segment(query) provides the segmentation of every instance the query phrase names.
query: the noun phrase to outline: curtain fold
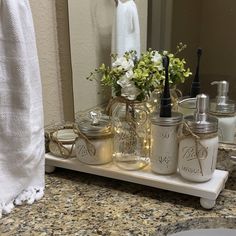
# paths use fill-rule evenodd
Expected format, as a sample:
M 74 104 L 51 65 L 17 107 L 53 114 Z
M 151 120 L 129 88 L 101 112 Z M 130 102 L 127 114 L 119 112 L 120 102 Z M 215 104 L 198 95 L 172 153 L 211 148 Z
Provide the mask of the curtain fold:
M 33 21 L 30 6 L 28 0 L 1 0 L 0 3 L 0 216 L 5 213 L 9 213 L 15 205 L 19 205 L 25 202 L 31 204 L 43 196 L 44 188 L 44 135 L 42 93 L 40 74 Z

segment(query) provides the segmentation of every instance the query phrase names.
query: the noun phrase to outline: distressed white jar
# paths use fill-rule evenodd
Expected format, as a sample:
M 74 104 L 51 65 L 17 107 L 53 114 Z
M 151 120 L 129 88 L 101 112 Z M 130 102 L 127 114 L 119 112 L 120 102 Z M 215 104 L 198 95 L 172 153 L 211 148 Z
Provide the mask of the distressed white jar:
M 177 169 L 178 159 L 178 140 L 177 135 L 179 126 L 182 120 L 182 113 L 172 112 L 172 117 L 160 117 L 158 113 L 153 113 L 150 118 L 151 120 L 151 153 L 150 157 L 151 167 L 152 171 L 158 174 L 171 174 L 175 173 Z
M 180 141 L 179 146 L 179 164 L 178 162 L 179 172 L 182 177 L 188 180 L 196 182 L 204 182 L 210 180 L 213 174 L 216 167 L 216 163 L 218 150 L 218 120 L 214 117 L 208 115 L 209 105 L 209 97 L 204 94 L 199 94 L 196 98 L 196 112 L 192 115 L 184 117 L 184 122 L 182 126 L 182 131 L 179 137 Z
M 79 160 L 84 163 L 92 165 L 98 165 L 105 164 L 112 161 L 113 147 L 113 137 L 112 126 L 110 121 L 108 117 L 101 117 L 98 121 L 94 123 L 91 119 L 84 119 L 79 122 L 79 130 L 82 132 L 83 136 L 79 135 L 76 141 L 75 146 L 76 155 Z
M 180 141 L 179 148 L 179 162 L 178 164 L 179 168 L 179 172 L 183 178 L 191 181 L 198 182 L 203 182 L 207 181 L 211 179 L 213 174 L 216 167 L 217 158 L 218 150 L 218 138 L 217 133 L 213 133 L 211 138 L 205 138 L 200 140 L 200 145 L 196 146 L 196 142 L 194 138 L 190 137 L 184 139 Z M 207 156 L 205 151 L 205 150 L 207 151 Z M 197 150 L 197 155 L 196 153 Z

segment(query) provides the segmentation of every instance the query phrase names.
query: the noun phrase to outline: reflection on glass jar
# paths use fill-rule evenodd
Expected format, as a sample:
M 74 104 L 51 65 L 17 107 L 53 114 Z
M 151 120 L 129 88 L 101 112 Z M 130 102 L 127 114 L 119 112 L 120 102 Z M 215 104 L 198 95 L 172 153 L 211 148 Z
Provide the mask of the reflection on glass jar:
M 149 111 L 146 105 L 146 102 L 128 101 L 124 102 L 119 102 L 114 109 L 112 114 L 114 131 L 114 146 L 113 159 L 116 165 L 122 169 L 131 170 L 135 170 L 140 169 L 144 167 L 149 163 L 150 151 L 150 122 L 148 118 Z
M 194 113 L 196 110 L 196 97 L 194 98 L 184 98 L 178 102 L 178 112 L 182 113 L 185 116 L 194 115 Z
M 160 90 L 154 90 L 151 95 L 149 103 L 151 108 L 150 110 L 151 112 L 155 112 L 159 110 L 160 106 L 161 97 L 162 93 Z M 182 100 L 182 93 L 179 89 L 173 88 L 172 88 L 171 87 L 170 92 L 172 103 L 172 111 L 178 111 L 178 103 L 181 98 Z

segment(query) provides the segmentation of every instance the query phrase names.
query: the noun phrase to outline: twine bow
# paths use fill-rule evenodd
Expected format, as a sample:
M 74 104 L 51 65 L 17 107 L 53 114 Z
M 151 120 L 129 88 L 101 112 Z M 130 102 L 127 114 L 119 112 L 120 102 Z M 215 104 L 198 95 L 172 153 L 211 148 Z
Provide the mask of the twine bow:
M 206 159 L 208 155 L 208 151 L 206 147 L 205 146 L 201 144 L 200 140 L 203 139 L 209 138 L 215 136 L 215 134 L 204 135 L 198 135 L 194 133 L 186 122 L 184 122 L 180 127 L 178 133 L 178 137 L 179 141 L 180 141 L 188 137 L 192 137 L 194 139 L 195 143 L 195 154 L 197 158 L 199 165 L 202 177 L 203 175 L 203 170 L 201 162 L 201 160 L 205 160 Z M 202 149 L 203 149 L 203 155 L 201 156 L 198 154 L 200 153 L 199 150 Z
M 94 156 L 96 153 L 96 149 L 95 147 L 85 134 L 82 133 L 77 125 L 75 124 L 73 128 L 75 134 L 79 135 L 78 136 L 75 141 L 75 143 L 77 139 L 80 138 L 84 140 L 85 141 L 87 150 L 91 156 Z
M 139 136 L 136 130 L 136 123 L 134 119 L 134 111 L 135 113 L 134 105 L 135 103 L 139 103 L 139 101 L 134 100 L 129 100 L 124 97 L 120 96 L 111 98 L 105 110 L 106 114 L 110 116 L 112 116 L 112 106 L 116 104 L 117 103 L 124 103 L 126 107 L 125 115 L 125 119 L 128 123 L 132 130 L 136 135 L 138 138 Z M 131 115 L 129 111 L 129 110 L 131 110 Z M 147 117 L 146 118 L 147 120 Z
M 62 128 L 56 128 L 56 131 L 55 129 L 49 133 L 49 139 L 56 144 L 62 157 L 64 158 L 68 158 L 71 157 L 73 149 L 78 138 L 85 140 L 86 146 L 88 151 L 90 155 L 95 155 L 96 151 L 96 149 L 92 143 L 89 140 L 86 135 L 85 135 L 81 132 L 76 124 L 69 125 L 71 126 L 66 125 Z M 73 129 L 73 131 L 77 136 L 73 142 L 70 148 L 69 148 L 64 145 L 69 143 L 63 142 L 61 142 L 58 138 L 57 132 L 62 129 L 64 128 L 68 128 Z
M 50 131 L 49 137 L 52 142 L 56 143 L 56 144 L 59 149 L 59 151 L 61 155 L 63 158 L 67 158 L 71 157 L 72 153 L 75 143 L 76 142 L 73 142 L 70 148 L 65 147 L 63 143 L 58 139 L 57 134 L 59 130 L 58 128 L 58 130 L 51 132 Z

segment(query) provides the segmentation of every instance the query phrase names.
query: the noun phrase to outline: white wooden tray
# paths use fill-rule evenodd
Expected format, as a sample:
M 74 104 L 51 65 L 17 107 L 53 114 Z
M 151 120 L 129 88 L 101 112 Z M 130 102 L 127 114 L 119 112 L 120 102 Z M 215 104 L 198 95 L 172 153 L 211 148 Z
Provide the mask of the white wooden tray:
M 211 180 L 207 182 L 203 183 L 194 183 L 183 179 L 178 173 L 171 175 L 161 175 L 155 174 L 151 171 L 149 166 L 141 170 L 135 171 L 128 171 L 119 169 L 113 162 L 103 165 L 89 165 L 81 163 L 77 158 L 67 159 L 56 157 L 49 153 L 46 153 L 46 172 L 49 173 L 54 171 L 55 167 L 59 167 L 63 168 L 87 173 L 121 180 L 135 183 L 162 189 L 176 192 L 190 195 L 200 197 L 200 203 L 203 208 L 210 209 L 214 207 L 217 198 L 220 193 L 224 188 L 228 177 L 228 171 L 216 170 L 215 171 Z

